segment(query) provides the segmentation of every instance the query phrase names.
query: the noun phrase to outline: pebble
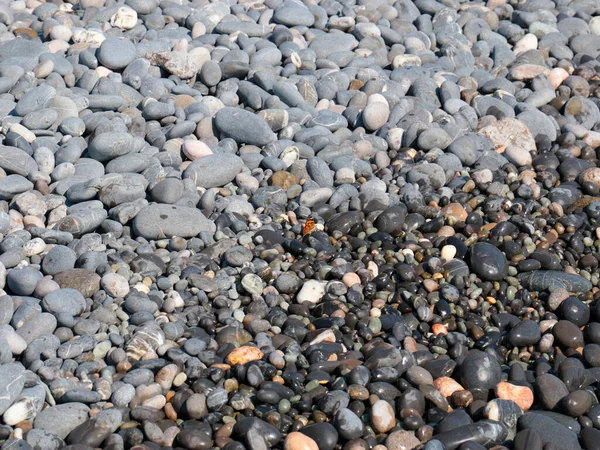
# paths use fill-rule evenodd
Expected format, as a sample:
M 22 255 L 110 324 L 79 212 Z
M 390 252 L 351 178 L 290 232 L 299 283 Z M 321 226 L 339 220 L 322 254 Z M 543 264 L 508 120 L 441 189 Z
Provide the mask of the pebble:
M 352 2 L 267 1 L 256 4 L 85 0 L 78 3 L 9 2 L 0 6 L 0 106 L 2 117 L 0 159 L 0 400 L 3 448 L 209 449 L 363 449 L 598 448 L 599 282 L 600 176 L 597 149 L 600 145 L 597 70 L 600 24 L 594 2 L 488 2 L 484 5 L 446 1 Z
M 299 432 L 290 432 L 284 442 L 284 450 L 317 450 L 320 448 L 315 441 L 306 435 Z

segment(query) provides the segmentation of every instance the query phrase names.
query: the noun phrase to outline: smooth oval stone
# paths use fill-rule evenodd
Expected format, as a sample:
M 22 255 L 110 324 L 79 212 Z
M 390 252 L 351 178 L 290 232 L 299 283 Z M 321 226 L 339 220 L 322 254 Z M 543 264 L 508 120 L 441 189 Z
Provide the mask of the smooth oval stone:
M 460 427 L 447 432 L 435 435 L 435 439 L 441 442 L 447 450 L 454 450 L 468 442 L 475 442 L 482 445 L 487 448 L 491 447 L 504 441 L 508 434 L 508 429 L 503 423 L 485 420 L 475 423 Z
M 548 417 L 538 414 L 532 412 L 528 412 L 521 417 L 518 423 L 520 428 L 525 429 L 530 429 L 536 432 L 542 439 L 545 445 L 550 444 L 554 445 L 558 449 L 581 449 L 576 434 L 559 423 Z
M 52 313 L 66 313 L 74 317 L 78 316 L 85 310 L 86 306 L 85 298 L 83 296 L 80 292 L 74 289 L 66 288 L 68 289 L 59 289 L 50 293 L 43 298 L 42 303 L 45 310 Z
M 133 229 L 135 233 L 147 239 L 161 239 L 174 237 L 174 236 L 186 238 L 194 237 L 202 232 L 207 232 L 213 235 L 216 229 L 215 224 L 204 216 L 200 210 L 176 205 L 153 204 L 146 207 L 139 212 L 134 219 L 133 224 Z
M 94 138 L 89 147 L 88 152 L 90 158 L 103 162 L 128 154 L 134 151 L 135 146 L 133 136 L 128 133 L 103 133 Z
M 557 377 L 551 374 L 544 374 L 536 378 L 536 389 L 537 395 L 546 409 L 551 410 L 555 409 L 561 400 L 569 394 L 568 390 L 564 383 Z
M 501 380 L 501 368 L 497 361 L 489 354 L 478 350 L 471 350 L 468 354 L 460 367 L 461 384 L 468 389 L 485 389 L 483 390 L 493 389 Z
M 585 390 L 578 390 L 573 392 L 572 392 L 562 399 L 562 408 L 566 414 L 572 417 L 578 417 L 583 415 L 591 408 L 592 404 L 592 398 L 589 392 Z
M 488 281 L 498 281 L 503 279 L 508 273 L 508 262 L 502 252 L 492 245 L 487 243 L 477 243 L 470 249 L 470 265 L 472 270 L 482 279 Z
M 38 414 L 34 422 L 34 428 L 50 431 L 62 439 L 65 439 L 69 434 L 72 431 L 87 420 L 89 416 L 89 407 L 81 403 L 69 403 L 47 408 Z
M 226 107 L 218 111 L 215 117 L 215 125 L 217 129 L 227 137 L 233 138 L 238 144 L 244 144 L 262 146 L 266 145 L 276 140 L 276 136 L 271 130 L 266 121 L 257 115 L 245 110 L 237 108 Z
M 242 159 L 236 155 L 226 154 L 213 154 L 195 160 L 186 169 L 183 175 L 184 178 L 188 178 L 194 181 L 197 186 L 205 188 L 221 187 L 232 181 L 244 168 L 244 163 Z
M 525 320 L 520 322 L 510 331 L 508 339 L 511 344 L 518 347 L 529 346 L 535 345 L 541 339 L 541 331 L 538 323 L 530 320 Z
M 127 39 L 112 37 L 108 37 L 100 46 L 97 56 L 100 63 L 104 66 L 110 69 L 117 70 L 124 68 L 136 58 L 136 49 L 134 43 Z
M 568 348 L 576 348 L 584 346 L 584 340 L 582 331 L 574 324 L 566 320 L 561 320 L 556 323 L 552 329 L 552 333 L 554 336 L 556 341 L 561 347 Z
M 340 408 L 335 416 L 335 425 L 338 432 L 343 438 L 349 440 L 358 438 L 362 435 L 364 426 L 360 418 L 349 409 L 345 408 Z
M 300 432 L 308 436 L 316 442 L 320 450 L 334 450 L 335 447 L 338 441 L 338 433 L 335 427 L 329 423 L 326 422 L 322 423 L 317 423 L 308 425 L 300 430 Z
M 22 176 L 16 174 L 12 174 L 0 179 L 0 200 L 4 200 L 9 201 L 13 199 L 16 195 L 32 190 L 35 185 Z
M 513 441 L 514 446 L 514 450 L 543 450 L 544 443 L 542 439 L 538 433 L 532 429 L 526 429 L 517 433 Z
M 542 291 L 546 290 L 552 292 L 558 289 L 564 289 L 570 292 L 589 292 L 592 288 L 592 284 L 583 277 L 576 275 L 558 271 L 534 271 L 518 275 L 523 286 L 532 291 Z

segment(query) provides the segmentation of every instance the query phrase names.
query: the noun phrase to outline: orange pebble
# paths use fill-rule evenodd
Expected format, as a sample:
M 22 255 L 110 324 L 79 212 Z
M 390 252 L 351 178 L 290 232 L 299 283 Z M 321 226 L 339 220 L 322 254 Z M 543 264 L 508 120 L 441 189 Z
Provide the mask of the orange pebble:
M 507 382 L 500 382 L 495 389 L 496 396 L 501 399 L 506 400 L 511 400 L 517 404 L 523 411 L 527 411 L 532 405 L 534 401 L 534 394 L 528 387 L 515 385 Z
M 240 364 L 244 365 L 249 362 L 259 360 L 263 358 L 263 353 L 259 348 L 247 346 L 243 346 L 235 349 L 227 355 L 226 363 L 232 366 L 236 364 Z
M 434 380 L 433 385 L 444 397 L 450 397 L 455 392 L 465 390 L 458 382 L 453 379 L 449 377 L 441 377 Z
M 436 336 L 441 334 L 446 335 L 448 334 L 447 328 L 442 324 L 434 324 L 432 327 L 432 331 Z

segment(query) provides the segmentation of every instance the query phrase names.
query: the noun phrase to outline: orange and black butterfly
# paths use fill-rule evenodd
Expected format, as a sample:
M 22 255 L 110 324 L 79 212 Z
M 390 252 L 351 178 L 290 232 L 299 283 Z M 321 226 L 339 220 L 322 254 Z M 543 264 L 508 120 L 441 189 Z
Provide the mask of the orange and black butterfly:
M 303 227 L 302 234 L 304 236 L 311 234 L 316 228 L 316 222 L 312 216 L 309 216 Z

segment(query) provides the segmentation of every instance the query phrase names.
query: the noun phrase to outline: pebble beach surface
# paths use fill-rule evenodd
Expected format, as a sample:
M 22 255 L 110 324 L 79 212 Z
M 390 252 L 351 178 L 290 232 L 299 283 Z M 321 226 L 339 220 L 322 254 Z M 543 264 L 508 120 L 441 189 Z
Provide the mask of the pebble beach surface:
M 0 450 L 209 450 L 600 450 L 600 3 L 596 0 L 304 0 L 82 0 L 76 1 L 0 0 Z

